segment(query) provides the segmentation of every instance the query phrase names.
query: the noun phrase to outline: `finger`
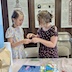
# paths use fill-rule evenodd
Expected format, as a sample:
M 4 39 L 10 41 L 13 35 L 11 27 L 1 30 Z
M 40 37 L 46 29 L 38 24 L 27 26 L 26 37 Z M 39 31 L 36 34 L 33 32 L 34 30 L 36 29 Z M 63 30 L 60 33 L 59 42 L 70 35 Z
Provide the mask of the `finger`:
M 28 33 L 26 37 L 27 39 L 28 37 Z
M 27 37 L 29 39 L 30 34 L 28 34 Z

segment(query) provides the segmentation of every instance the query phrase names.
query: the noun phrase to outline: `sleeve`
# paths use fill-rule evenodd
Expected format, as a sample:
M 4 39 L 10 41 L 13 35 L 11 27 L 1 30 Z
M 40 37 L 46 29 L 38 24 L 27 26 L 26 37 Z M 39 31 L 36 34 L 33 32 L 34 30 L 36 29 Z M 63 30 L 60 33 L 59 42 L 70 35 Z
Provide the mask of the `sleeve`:
M 50 32 L 51 37 L 54 36 L 58 36 L 58 33 L 56 25 L 55 27 L 54 25 L 51 29 L 51 34 Z
M 7 38 L 13 37 L 14 36 L 14 32 L 12 28 L 11 27 L 7 29 L 5 36 Z

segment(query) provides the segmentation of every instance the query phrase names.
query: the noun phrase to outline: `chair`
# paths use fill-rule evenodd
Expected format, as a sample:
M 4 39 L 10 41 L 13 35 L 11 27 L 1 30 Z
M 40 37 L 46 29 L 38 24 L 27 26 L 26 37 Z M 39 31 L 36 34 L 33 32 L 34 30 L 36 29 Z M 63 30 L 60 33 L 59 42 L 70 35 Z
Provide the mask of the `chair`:
M 38 56 L 39 51 L 38 53 L 39 49 L 39 44 L 37 42 L 37 46 L 33 47 L 29 47 L 25 48 L 25 53 L 27 58 L 37 58 Z
M 58 50 L 58 55 L 61 56 L 67 56 L 69 59 L 69 55 L 71 55 L 71 45 L 70 41 L 71 35 L 67 32 L 58 32 L 58 40 L 57 44 Z

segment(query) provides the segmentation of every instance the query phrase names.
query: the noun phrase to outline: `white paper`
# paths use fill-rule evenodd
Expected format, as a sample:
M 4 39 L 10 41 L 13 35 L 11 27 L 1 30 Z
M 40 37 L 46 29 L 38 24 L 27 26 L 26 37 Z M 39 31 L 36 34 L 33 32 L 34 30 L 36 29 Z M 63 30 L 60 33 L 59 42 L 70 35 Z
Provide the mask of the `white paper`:
M 48 10 L 53 16 L 53 18 L 51 24 L 54 25 L 55 25 L 55 0 L 34 0 L 34 3 L 35 7 L 34 5 L 35 11 L 35 28 L 39 28 L 39 25 L 37 19 L 37 15 L 40 10 Z M 39 4 L 41 7 L 42 8 L 38 8 Z
M 24 15 L 24 20 L 22 26 L 24 28 L 29 28 L 29 24 L 28 15 L 28 0 L 7 0 L 8 10 L 9 22 L 9 26 L 13 25 L 12 24 L 12 22 L 11 18 L 12 14 L 15 9 L 19 9 L 22 10 L 22 11 Z
M 62 0 L 61 3 L 62 1 L 61 6 L 61 28 L 72 28 L 72 7 L 71 9 L 72 5 L 71 6 L 72 1 L 70 0 Z

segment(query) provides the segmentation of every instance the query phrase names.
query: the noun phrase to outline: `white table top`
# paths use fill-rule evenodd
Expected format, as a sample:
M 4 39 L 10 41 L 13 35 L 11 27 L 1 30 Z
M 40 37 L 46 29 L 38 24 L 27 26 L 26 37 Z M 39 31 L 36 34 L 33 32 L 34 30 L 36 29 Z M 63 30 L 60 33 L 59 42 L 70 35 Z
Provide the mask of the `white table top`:
M 68 72 L 72 72 L 72 59 L 62 58 L 58 59 L 18 59 L 14 60 L 14 62 L 12 68 L 12 72 L 18 72 L 18 71 L 22 66 L 23 65 L 35 65 L 36 66 L 45 65 L 49 63 L 55 63 L 57 65 L 59 72 L 61 72 L 61 70 L 66 70 Z

